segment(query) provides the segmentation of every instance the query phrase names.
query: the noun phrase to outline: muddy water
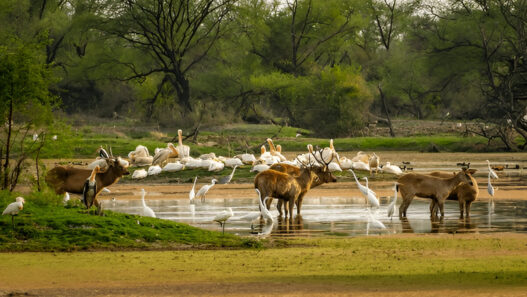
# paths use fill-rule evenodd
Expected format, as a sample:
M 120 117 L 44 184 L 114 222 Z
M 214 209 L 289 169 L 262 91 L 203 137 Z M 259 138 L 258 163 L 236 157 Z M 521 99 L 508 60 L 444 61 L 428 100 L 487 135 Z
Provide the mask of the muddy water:
M 208 199 L 203 203 L 190 204 L 188 201 L 180 199 L 166 200 L 149 200 L 148 204 L 156 213 L 159 218 L 187 223 L 197 227 L 213 230 L 221 230 L 219 224 L 212 221 L 215 215 L 221 212 L 228 207 L 233 208 L 234 216 L 226 223 L 226 232 L 242 235 L 269 234 L 273 236 L 350 236 L 395 233 L 450 233 L 527 232 L 527 200 L 496 200 L 494 213 L 489 214 L 489 203 L 485 201 L 478 201 L 472 204 L 471 219 L 459 220 L 458 203 L 447 203 L 445 207 L 446 217 L 439 221 L 431 221 L 429 214 L 429 204 L 427 200 L 415 199 L 408 210 L 408 218 L 401 220 L 396 216 L 392 218 L 387 218 L 387 211 L 388 199 L 381 199 L 381 207 L 372 211 L 373 217 L 385 225 L 385 229 L 375 228 L 373 224 L 369 224 L 368 212 L 363 198 L 357 197 L 342 198 L 334 197 L 312 197 L 305 200 L 301 216 L 295 216 L 293 221 L 280 219 L 276 210 L 272 210 L 275 220 L 273 224 L 260 222 L 259 220 L 252 221 L 244 220 L 242 216 L 259 211 L 256 198 L 246 198 L 226 199 L 216 198 Z M 118 200 L 113 202 L 108 200 L 104 202 L 104 209 L 134 214 L 138 214 L 141 204 L 140 200 Z
M 339 177 L 338 183 L 326 184 L 309 191 L 304 200 L 301 216 L 296 216 L 292 222 L 279 219 L 273 201 L 272 212 L 276 219 L 273 224 L 262 224 L 258 220 L 253 222 L 242 220 L 243 215 L 258 212 L 258 203 L 252 184 L 246 183 L 236 184 L 236 176 L 232 185 L 217 185 L 208 193 L 206 203 L 189 204 L 188 194 L 191 184 L 132 184 L 116 184 L 111 187 L 112 193 L 104 193 L 100 198 L 105 209 L 137 214 L 141 205 L 139 191 L 143 187 L 147 192 L 147 203 L 156 213 L 159 218 L 177 221 L 212 230 L 220 230 L 219 224 L 212 221 L 215 215 L 230 207 L 234 210 L 234 216 L 228 222 L 225 228 L 226 232 L 244 235 L 264 233 L 275 237 L 286 236 L 344 236 L 371 235 L 393 233 L 407 233 L 510 232 L 527 232 L 527 153 L 488 153 L 484 154 L 452 153 L 382 152 L 377 152 L 383 165 L 387 161 L 397 165 L 406 165 L 413 172 L 424 173 L 434 171 L 457 171 L 460 167 L 458 163 L 470 163 L 470 167 L 478 170 L 475 176 L 479 184 L 480 194 L 478 200 L 472 204 L 470 220 L 459 220 L 459 210 L 457 202 L 447 201 L 445 208 L 446 215 L 441 221 L 431 222 L 429 214 L 429 200 L 416 198 L 409 207 L 407 219 L 401 220 L 396 216 L 391 219 L 387 217 L 387 206 L 390 198 L 393 194 L 392 186 L 396 178 L 382 175 L 370 178 L 370 186 L 381 198 L 381 208 L 372 211 L 374 217 L 385 225 L 386 229 L 379 229 L 368 223 L 368 211 L 354 181 L 348 176 Z M 489 195 L 487 191 L 487 158 L 494 164 L 503 166 L 504 170 L 498 172 L 500 179 L 491 181 L 496 189 L 494 213 L 489 214 Z M 340 156 L 352 157 L 354 152 L 344 153 Z M 115 202 L 109 199 L 115 197 Z

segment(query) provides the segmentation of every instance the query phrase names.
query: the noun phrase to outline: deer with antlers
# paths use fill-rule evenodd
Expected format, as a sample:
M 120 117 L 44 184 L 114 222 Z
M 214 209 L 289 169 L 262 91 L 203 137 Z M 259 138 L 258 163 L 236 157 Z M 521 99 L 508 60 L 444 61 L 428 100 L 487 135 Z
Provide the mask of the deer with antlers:
M 285 216 L 292 220 L 292 213 L 295 203 L 297 204 L 297 214 L 300 214 L 301 204 L 303 197 L 312 186 L 313 184 L 318 185 L 324 182 L 331 182 L 337 180 L 328 169 L 327 166 L 332 160 L 326 163 L 321 157 L 318 159 L 311 145 L 308 145 L 308 148 L 317 161 L 322 165 L 321 167 L 308 165 L 303 162 L 301 168 L 296 167 L 283 164 L 276 164 L 275 169 L 278 169 L 279 171 L 271 169 L 259 173 L 255 178 L 255 188 L 261 192 L 263 197 L 271 197 L 279 199 L 279 203 L 277 207 L 281 217 L 282 213 L 282 204 L 284 204 L 284 210 Z M 268 199 L 265 206 L 269 209 L 273 199 Z M 317 152 L 321 155 L 321 151 Z
M 83 195 L 85 183 L 92 173 L 92 169 L 85 169 L 72 167 L 56 166 L 48 172 L 45 179 L 48 184 L 54 189 L 57 194 L 71 193 Z M 101 207 L 96 198 L 97 194 L 104 188 L 116 183 L 123 175 L 128 175 L 127 162 L 119 157 L 116 158 L 109 154 L 106 159 L 108 167 L 97 172 L 95 176 L 96 187 L 96 191 L 94 199 L 94 203 L 100 214 Z

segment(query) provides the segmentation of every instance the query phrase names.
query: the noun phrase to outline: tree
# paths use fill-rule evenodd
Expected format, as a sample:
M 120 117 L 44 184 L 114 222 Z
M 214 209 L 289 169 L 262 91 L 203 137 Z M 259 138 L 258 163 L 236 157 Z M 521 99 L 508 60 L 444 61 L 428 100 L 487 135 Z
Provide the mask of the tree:
M 166 84 L 171 85 L 176 94 L 178 102 L 187 111 L 192 111 L 190 91 L 189 72 L 206 57 L 212 47 L 222 34 L 222 25 L 231 11 L 236 0 L 198 0 L 127 0 L 122 2 L 118 15 L 112 18 L 107 31 L 129 42 L 131 46 L 149 56 L 154 63 L 148 64 L 144 61 L 121 61 L 133 73 L 125 80 L 140 79 L 156 74 L 162 74 L 163 76 L 150 103 L 153 105 Z
M 0 168 L 1 188 L 12 191 L 16 187 L 26 159 L 36 156 L 45 143 L 45 127 L 52 122 L 52 109 L 55 99 L 49 92 L 49 86 L 53 81 L 49 67 L 43 60 L 43 43 L 28 43 L 20 41 L 16 37 L 12 37 L 8 42 L 10 46 L 0 45 L 0 113 L 2 117 L 3 128 L 1 133 L 0 142 L 1 146 L 0 151 L 3 161 Z M 10 164 L 11 160 L 15 160 L 14 164 Z

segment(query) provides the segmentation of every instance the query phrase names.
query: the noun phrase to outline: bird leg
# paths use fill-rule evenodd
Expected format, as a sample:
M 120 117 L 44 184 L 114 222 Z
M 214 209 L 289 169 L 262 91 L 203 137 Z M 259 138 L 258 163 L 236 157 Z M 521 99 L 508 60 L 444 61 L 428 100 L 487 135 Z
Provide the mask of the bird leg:
M 12 225 L 13 229 L 15 229 L 14 220 L 14 215 L 10 216 L 12 217 Z

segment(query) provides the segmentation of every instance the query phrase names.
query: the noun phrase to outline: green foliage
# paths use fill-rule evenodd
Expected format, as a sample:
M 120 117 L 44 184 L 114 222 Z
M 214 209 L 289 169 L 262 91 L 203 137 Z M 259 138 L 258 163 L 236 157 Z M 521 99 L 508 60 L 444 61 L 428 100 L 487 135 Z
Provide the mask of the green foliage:
M 63 207 L 60 197 L 51 193 L 33 193 L 26 196 L 26 202 L 23 209 L 15 220 L 16 226 L 14 230 L 11 226 L 11 218 L 5 216 L 0 219 L 0 251 L 65 251 L 99 249 L 113 249 L 117 248 L 142 249 L 176 247 L 180 245 L 219 247 L 258 247 L 262 244 L 257 240 L 242 238 L 228 234 L 223 235 L 219 232 L 202 230 L 185 224 L 164 220 L 137 216 L 106 211 L 104 216 L 94 215 L 94 211 L 87 211 L 82 207 L 70 205 Z M 0 191 L 0 208 L 4 209 L 7 204 L 14 201 L 13 195 L 5 191 Z
M 284 107 L 290 119 L 294 120 L 293 124 L 311 129 L 319 135 L 323 135 L 327 137 L 346 136 L 355 134 L 362 126 L 364 121 L 363 115 L 368 108 L 371 100 L 371 96 L 367 87 L 358 70 L 350 67 L 327 67 L 308 76 L 297 77 L 280 73 L 276 73 L 252 78 L 252 82 L 255 87 L 270 91 L 276 98 L 274 102 L 277 106 Z

